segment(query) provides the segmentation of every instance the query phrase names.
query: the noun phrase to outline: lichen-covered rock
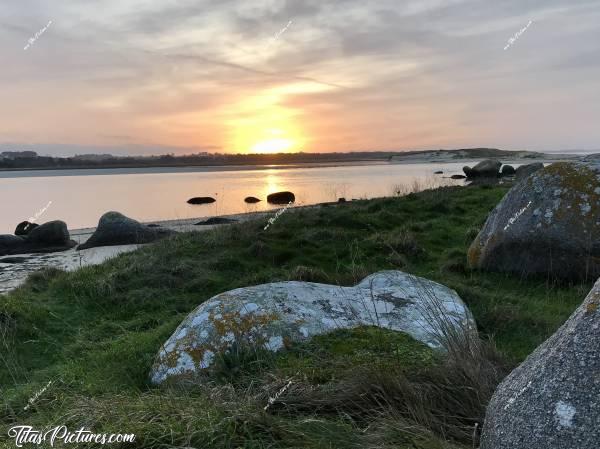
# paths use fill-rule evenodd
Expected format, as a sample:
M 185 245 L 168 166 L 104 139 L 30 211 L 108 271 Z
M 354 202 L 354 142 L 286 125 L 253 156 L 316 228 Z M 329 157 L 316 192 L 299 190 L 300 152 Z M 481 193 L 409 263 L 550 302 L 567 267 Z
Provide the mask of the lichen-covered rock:
M 600 274 L 600 164 L 561 162 L 551 165 L 522 180 L 511 189 L 491 213 L 483 228 L 469 248 L 468 259 L 470 267 L 494 271 L 510 272 L 522 275 L 547 275 L 553 278 L 569 280 L 596 279 Z
M 480 162 L 471 168 L 467 166 L 463 167 L 463 170 L 467 178 L 496 178 L 500 175 L 499 171 L 502 164 L 500 161 L 488 159 Z
M 538 162 L 519 166 L 516 170 L 516 180 L 520 180 L 527 177 L 533 173 L 544 168 L 543 163 Z
M 561 328 L 545 342 L 501 383 L 489 404 L 483 431 L 481 449 L 598 449 L 600 441 L 600 284 L 599 280 L 581 305 Z
M 227 353 L 231 348 L 244 345 L 276 351 L 289 346 L 293 342 L 307 340 L 314 336 L 341 329 L 372 325 L 404 332 L 436 349 L 443 345 L 442 330 L 454 327 L 460 331 L 476 332 L 472 316 L 456 292 L 444 286 L 428 280 L 397 271 L 385 271 L 370 275 L 355 287 L 344 287 L 307 282 L 290 281 L 267 284 L 237 289 L 217 295 L 201 305 L 186 318 L 160 350 L 151 373 L 153 383 L 198 381 L 219 355 Z
M 149 243 L 174 233 L 167 229 L 152 227 L 142 224 L 137 221 L 127 217 L 118 212 L 111 211 L 106 213 L 100 218 L 98 226 L 90 238 L 83 244 L 79 245 L 78 249 L 85 249 L 102 246 L 107 246 L 133 244 L 142 244 Z

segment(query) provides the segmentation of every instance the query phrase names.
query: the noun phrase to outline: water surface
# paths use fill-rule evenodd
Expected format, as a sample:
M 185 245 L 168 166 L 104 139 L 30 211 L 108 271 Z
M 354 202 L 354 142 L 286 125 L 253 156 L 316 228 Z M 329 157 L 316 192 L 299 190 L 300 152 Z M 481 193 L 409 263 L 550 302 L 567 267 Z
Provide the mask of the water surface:
M 152 221 L 200 217 L 275 209 L 282 206 L 270 206 L 265 197 L 270 193 L 287 190 L 295 193 L 298 206 L 338 200 L 341 196 L 349 200 L 356 198 L 372 198 L 392 195 L 398 186 L 404 191 L 447 184 L 463 184 L 443 177 L 462 172 L 465 161 L 456 163 L 390 164 L 347 165 L 304 168 L 234 167 L 147 168 L 127 169 L 18 171 L 0 172 L 0 233 L 12 233 L 19 222 L 39 214 L 38 223 L 59 219 L 65 221 L 71 229 L 96 226 L 100 216 L 107 211 L 114 210 L 141 221 Z M 209 205 L 189 205 L 185 202 L 193 196 L 212 196 L 218 200 Z M 248 205 L 243 201 L 246 196 L 254 196 L 265 200 L 255 205 Z M 443 170 L 445 175 L 433 175 L 436 170 Z

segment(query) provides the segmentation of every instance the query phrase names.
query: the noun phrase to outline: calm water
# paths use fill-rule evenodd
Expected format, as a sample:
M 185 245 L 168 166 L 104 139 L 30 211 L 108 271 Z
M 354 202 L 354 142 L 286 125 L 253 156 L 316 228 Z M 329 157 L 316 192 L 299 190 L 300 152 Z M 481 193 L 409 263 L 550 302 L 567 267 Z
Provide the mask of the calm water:
M 96 226 L 99 218 L 105 211 L 114 210 L 141 221 L 149 221 L 200 217 L 275 209 L 266 202 L 266 194 L 288 190 L 295 193 L 297 206 L 337 200 L 340 196 L 347 199 L 391 196 L 397 184 L 411 188 L 416 180 L 423 186 L 462 184 L 462 182 L 441 178 L 461 172 L 465 162 L 455 163 L 409 164 L 373 164 L 369 165 L 303 168 L 264 168 L 248 169 L 206 168 L 78 170 L 0 172 L 0 233 L 13 233 L 17 223 L 41 213 L 36 223 L 59 219 L 66 222 L 70 229 Z M 208 205 L 189 205 L 185 202 L 193 196 L 213 196 L 218 202 Z M 247 196 L 255 196 L 265 201 L 249 206 L 242 200 Z M 433 175 L 435 170 L 443 170 L 445 175 Z M 51 202 L 50 207 L 41 212 Z

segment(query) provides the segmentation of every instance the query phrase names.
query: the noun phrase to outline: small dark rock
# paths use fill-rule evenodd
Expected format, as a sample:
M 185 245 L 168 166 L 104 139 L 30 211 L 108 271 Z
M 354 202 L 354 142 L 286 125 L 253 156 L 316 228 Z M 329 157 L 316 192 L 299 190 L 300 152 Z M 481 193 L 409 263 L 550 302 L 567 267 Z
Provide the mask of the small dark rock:
M 210 197 L 195 197 L 190 199 L 186 202 L 189 204 L 197 205 L 214 203 L 216 201 L 214 198 Z
M 295 202 L 295 195 L 291 192 L 286 191 L 282 192 L 273 193 L 267 196 L 267 201 L 272 204 L 287 204 L 291 202 Z
M 516 172 L 514 168 L 510 165 L 503 165 L 501 171 L 501 176 L 511 176 L 515 175 Z
M 338 203 L 345 203 L 346 201 L 346 199 L 342 197 L 343 198 L 339 198 L 338 201 Z
M 452 179 L 466 179 L 466 176 L 458 174 L 456 174 L 449 177 Z
M 251 204 L 260 202 L 263 200 L 259 200 L 261 199 L 254 197 L 250 196 L 248 197 L 247 197 L 243 200 L 247 203 L 251 203 Z
M 20 248 L 24 247 L 25 243 L 25 239 L 23 237 L 12 235 L 0 235 L 0 255 L 14 254 L 18 253 Z
M 14 234 L 18 236 L 23 236 L 28 235 L 31 230 L 39 226 L 40 225 L 33 223 L 28 222 L 30 221 L 24 221 L 20 223 L 19 223 L 16 228 Z
M 25 262 L 30 258 L 24 257 L 7 257 L 0 259 L 0 263 L 12 264 L 16 264 Z
M 222 217 L 212 217 L 208 219 L 208 220 L 196 223 L 194 224 L 197 225 L 212 225 L 229 224 L 237 222 L 238 220 Z
M 440 170 L 441 171 L 435 171 L 434 174 L 443 174 L 444 172 Z

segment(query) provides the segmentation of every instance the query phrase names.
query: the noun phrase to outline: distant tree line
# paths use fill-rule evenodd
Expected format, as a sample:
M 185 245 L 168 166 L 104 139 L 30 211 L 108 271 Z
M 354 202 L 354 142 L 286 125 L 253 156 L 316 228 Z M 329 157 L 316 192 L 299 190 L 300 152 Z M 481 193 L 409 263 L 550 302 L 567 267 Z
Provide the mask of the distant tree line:
M 402 154 L 397 152 L 357 152 L 353 153 L 292 153 L 270 154 L 210 154 L 177 156 L 170 154 L 147 157 L 127 157 L 105 156 L 100 159 L 76 157 L 57 157 L 41 156 L 29 157 L 17 156 L 9 158 L 0 158 L 0 170 L 21 169 L 62 169 L 85 168 L 113 168 L 148 167 L 206 166 L 237 165 L 274 165 L 304 163 L 315 163 L 389 160 L 392 156 Z

